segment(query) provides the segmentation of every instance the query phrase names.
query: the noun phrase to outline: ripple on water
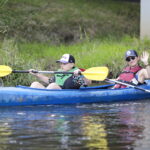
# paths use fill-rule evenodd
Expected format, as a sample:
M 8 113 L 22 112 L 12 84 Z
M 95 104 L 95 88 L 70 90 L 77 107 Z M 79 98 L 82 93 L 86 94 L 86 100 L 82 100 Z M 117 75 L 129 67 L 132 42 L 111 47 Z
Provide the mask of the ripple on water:
M 135 103 L 129 103 L 131 102 L 123 103 L 101 104 L 84 105 L 68 106 L 53 106 L 23 107 L 19 107 L 5 108 L 0 109 L 0 149 L 33 149 L 52 149 L 57 150 L 64 149 L 68 150 L 77 149 L 102 149 L 106 150 L 111 149 L 147 149 L 150 145 L 150 133 L 149 135 L 150 127 L 150 119 L 149 115 L 150 111 L 150 102 L 146 100 L 147 101 L 139 101 Z

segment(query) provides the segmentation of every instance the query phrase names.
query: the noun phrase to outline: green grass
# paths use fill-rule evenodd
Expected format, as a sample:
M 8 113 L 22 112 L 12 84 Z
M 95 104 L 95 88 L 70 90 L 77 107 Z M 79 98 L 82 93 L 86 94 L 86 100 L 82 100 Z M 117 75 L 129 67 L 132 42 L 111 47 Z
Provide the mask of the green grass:
M 53 44 L 72 43 L 76 43 L 81 41 L 87 37 L 92 40 L 96 38 L 103 38 L 112 35 L 119 39 L 126 34 L 138 37 L 139 33 L 140 7 L 139 3 L 132 3 L 123 1 L 109 0 L 61 0 L 21 0 L 5 1 L 3 0 L 3 3 L 0 3 L 0 31 L 4 33 L 0 35 L 0 37 L 15 37 L 19 41 L 24 41 L 48 43 Z
M 149 52 L 150 41 L 145 39 L 144 41 L 138 40 L 139 33 L 140 7 L 140 3 L 132 3 L 125 1 L 107 0 L 33 0 L 2 0 L 0 3 L 0 50 L 1 55 L 0 63 L 6 65 L 10 66 L 14 69 L 21 70 L 27 70 L 31 68 L 42 70 L 56 70 L 59 66 L 54 62 L 60 58 L 62 54 L 69 53 L 75 56 L 77 66 L 83 68 L 88 68 L 96 66 L 108 66 L 110 71 L 109 77 L 115 78 L 121 70 L 124 65 L 124 52 L 128 49 L 136 49 L 140 54 L 142 50 L 148 50 Z M 2 78 L 6 86 L 22 84 L 20 85 L 30 85 L 30 83 L 37 79 L 28 74 L 13 74 Z
M 32 68 L 39 70 L 57 70 L 59 66 L 55 61 L 61 57 L 65 53 L 69 53 L 76 57 L 76 66 L 83 68 L 88 68 L 98 66 L 107 66 L 110 72 L 109 75 L 110 78 L 116 78 L 121 70 L 126 65 L 124 59 L 124 55 L 125 51 L 129 49 L 133 49 L 137 50 L 140 55 L 144 50 L 150 52 L 150 40 L 146 39 L 142 41 L 136 38 L 132 38 L 128 36 L 126 36 L 119 40 L 111 39 L 88 41 L 72 45 L 50 46 L 46 44 L 33 43 L 19 44 L 15 43 L 15 41 L 11 40 L 7 40 L 1 44 L 0 52 L 4 57 L 1 58 L 1 64 L 7 65 L 17 70 L 27 70 Z M 16 85 L 20 84 L 24 85 L 28 85 L 36 79 L 32 75 L 18 74 L 12 74 L 7 77 L 3 78 L 5 85 Z

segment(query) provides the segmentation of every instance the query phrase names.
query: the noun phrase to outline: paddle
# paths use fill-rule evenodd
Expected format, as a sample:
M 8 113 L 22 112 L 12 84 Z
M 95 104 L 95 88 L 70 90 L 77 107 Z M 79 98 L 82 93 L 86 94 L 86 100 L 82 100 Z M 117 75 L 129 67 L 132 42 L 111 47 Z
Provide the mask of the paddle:
M 111 82 L 123 85 L 134 88 L 140 90 L 144 91 L 145 92 L 149 92 L 150 94 L 150 90 L 149 90 L 139 87 L 138 86 L 127 83 L 122 82 L 117 80 L 109 79 L 106 78 L 108 74 L 108 68 L 106 67 L 95 67 L 89 69 L 90 70 L 91 69 L 91 72 L 93 71 L 93 74 L 91 73 L 91 77 L 89 73 L 89 75 L 86 76 L 88 77 L 85 76 L 87 79 L 99 81 L 103 81 L 104 80 L 108 82 Z M 100 75 L 102 76 L 99 76 Z
M 144 89 L 128 83 L 126 83 L 119 81 L 111 79 L 108 79 L 106 78 L 108 74 L 108 68 L 106 67 L 92 67 L 81 73 L 84 77 L 90 80 L 102 81 L 104 80 L 108 82 L 111 82 L 124 85 L 130 87 L 140 90 L 144 91 L 145 92 L 150 92 L 150 90 Z M 0 66 L 0 77 L 3 77 L 8 75 L 12 73 L 29 73 L 29 71 L 27 70 L 12 70 L 9 66 L 1 65 Z M 32 72 L 36 73 L 51 74 L 73 74 L 73 72 L 68 72 L 52 71 L 38 71 L 36 70 Z
M 150 90 L 149 90 L 142 88 L 135 86 L 137 85 L 131 85 L 133 84 L 126 83 L 119 81 L 111 79 L 105 79 L 106 81 L 115 83 L 123 85 L 134 88 L 140 90 L 141 90 L 145 92 L 149 92 L 150 94 Z
M 90 80 L 96 80 L 103 81 L 105 78 L 106 80 L 106 78 L 108 74 L 108 68 L 106 67 L 93 67 L 88 69 L 85 71 L 80 73 L 84 76 L 84 77 Z M 8 75 L 12 73 L 29 73 L 29 71 L 27 70 L 11 70 L 13 69 L 8 66 L 2 65 L 0 65 L 0 77 L 3 77 Z M 33 73 L 37 73 L 50 74 L 73 74 L 73 72 L 64 72 L 60 71 L 62 72 L 58 71 L 39 71 L 35 70 L 34 72 L 33 70 Z

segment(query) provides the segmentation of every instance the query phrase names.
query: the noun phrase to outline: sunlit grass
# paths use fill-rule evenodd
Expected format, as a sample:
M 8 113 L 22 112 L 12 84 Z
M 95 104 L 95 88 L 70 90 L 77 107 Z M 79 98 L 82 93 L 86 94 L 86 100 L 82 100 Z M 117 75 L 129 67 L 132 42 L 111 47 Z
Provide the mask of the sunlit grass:
M 45 44 L 34 43 L 18 44 L 11 40 L 7 40 L 3 43 L 0 44 L 0 52 L 3 56 L 0 60 L 1 65 L 9 65 L 12 69 L 21 70 L 27 70 L 32 68 L 39 70 L 55 70 L 59 67 L 56 63 L 56 60 L 60 58 L 64 53 L 69 53 L 73 55 L 76 59 L 76 66 L 87 69 L 87 68 L 99 66 L 107 66 L 110 71 L 109 77 L 115 78 L 125 65 L 124 56 L 125 51 L 129 49 L 133 49 L 137 50 L 140 55 L 144 50 L 150 52 L 150 40 L 146 39 L 142 41 L 136 38 L 132 38 L 128 36 L 123 37 L 120 41 L 111 38 L 103 40 L 98 39 L 93 41 L 87 41 L 80 43 L 72 45 L 67 46 L 67 45 L 54 46 Z M 25 85 L 29 85 L 35 78 L 32 77 L 32 75 L 20 74 L 10 74 L 9 76 L 4 78 L 5 85 L 15 85 L 20 84 Z

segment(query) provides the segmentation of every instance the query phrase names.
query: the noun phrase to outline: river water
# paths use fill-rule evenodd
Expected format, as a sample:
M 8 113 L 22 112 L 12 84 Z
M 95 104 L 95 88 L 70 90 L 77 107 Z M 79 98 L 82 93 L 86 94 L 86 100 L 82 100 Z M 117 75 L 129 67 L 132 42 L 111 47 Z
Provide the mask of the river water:
M 150 150 L 150 100 L 144 100 L 142 101 L 122 103 L 100 104 L 79 105 L 59 106 L 44 106 L 22 107 L 16 107 L 0 108 L 0 150 L 134 150 Z

